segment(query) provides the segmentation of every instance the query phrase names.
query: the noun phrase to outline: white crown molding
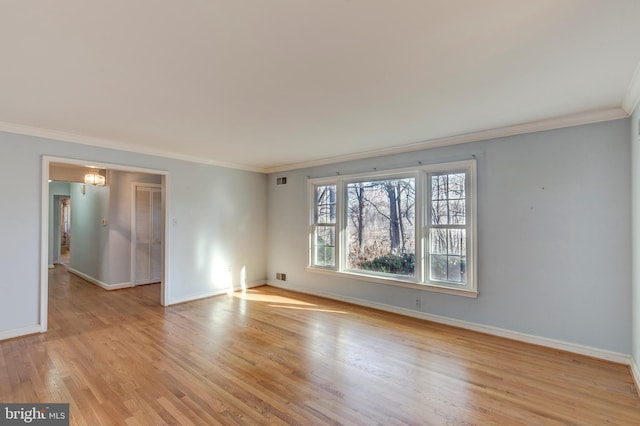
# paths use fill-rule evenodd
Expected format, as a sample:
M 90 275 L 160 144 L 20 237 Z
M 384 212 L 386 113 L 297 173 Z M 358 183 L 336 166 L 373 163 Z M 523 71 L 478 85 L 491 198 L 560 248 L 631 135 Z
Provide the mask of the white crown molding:
M 543 337 L 491 326 L 475 323 L 404 308 L 336 294 L 311 291 L 302 291 L 268 280 L 267 285 L 305 294 L 309 294 L 325 298 L 367 307 L 383 311 L 390 312 L 473 331 L 555 349 L 626 365 L 632 365 L 631 355 L 601 349 Z
M 333 157 L 281 166 L 267 169 L 266 173 L 276 173 L 305 168 L 321 166 L 382 156 L 411 152 L 432 148 L 454 145 L 498 138 L 543 131 L 626 118 L 630 115 L 621 108 L 611 108 L 564 116 L 493 129 L 435 139 L 389 148 L 380 149 L 337 157 Z
M 388 155 L 418 151 L 426 149 L 460 144 L 516 135 L 626 118 L 630 115 L 625 108 L 612 108 L 565 116 L 515 125 L 430 140 L 394 147 L 368 151 L 347 155 L 291 164 L 269 168 L 263 168 L 233 163 L 223 162 L 144 147 L 135 146 L 131 144 L 69 133 L 10 123 L 0 122 L 0 131 L 100 147 L 197 163 L 267 174 L 284 172 L 304 168 L 321 166 Z M 640 96 L 640 73 L 636 72 L 635 85 L 629 90 L 630 95 L 634 89 L 637 93 L 633 96 L 628 95 L 624 100 L 637 103 Z
M 204 158 L 186 155 L 145 147 L 137 146 L 127 143 L 81 135 L 60 131 L 4 122 L 0 122 L 0 131 L 10 133 L 56 140 L 117 150 L 161 157 L 228 168 L 261 173 L 267 173 L 267 169 L 240 164 L 217 161 Z
M 631 115 L 634 113 L 635 109 L 640 101 L 640 63 L 639 63 L 632 78 L 623 101 L 622 106 L 623 110 L 629 115 Z

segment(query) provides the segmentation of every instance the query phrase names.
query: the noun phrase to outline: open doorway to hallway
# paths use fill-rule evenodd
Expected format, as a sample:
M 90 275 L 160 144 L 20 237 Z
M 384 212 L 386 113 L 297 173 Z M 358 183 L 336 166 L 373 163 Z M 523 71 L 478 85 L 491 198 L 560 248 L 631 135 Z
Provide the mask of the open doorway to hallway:
M 49 206 L 43 206 L 43 250 L 49 246 L 47 257 L 43 251 L 43 259 L 49 258 L 49 268 L 58 262 L 64 269 L 105 290 L 114 290 L 142 284 L 136 277 L 140 275 L 138 269 L 142 269 L 139 250 L 135 247 L 136 235 L 140 227 L 136 225 L 136 187 L 156 187 L 153 203 L 155 211 L 152 221 L 153 240 L 149 242 L 154 247 L 149 253 L 149 264 L 160 287 L 158 305 L 166 305 L 166 258 L 165 254 L 166 240 L 166 185 L 168 176 L 166 172 L 104 163 L 90 164 L 85 161 L 48 157 L 43 157 L 43 201 L 46 194 Z M 48 307 L 48 276 L 41 274 L 41 313 L 45 332 Z M 105 179 L 97 179 L 97 184 L 85 180 L 85 174 L 98 173 Z M 61 182 L 68 185 L 67 193 L 59 193 Z M 58 221 L 47 219 L 47 215 L 55 215 Z

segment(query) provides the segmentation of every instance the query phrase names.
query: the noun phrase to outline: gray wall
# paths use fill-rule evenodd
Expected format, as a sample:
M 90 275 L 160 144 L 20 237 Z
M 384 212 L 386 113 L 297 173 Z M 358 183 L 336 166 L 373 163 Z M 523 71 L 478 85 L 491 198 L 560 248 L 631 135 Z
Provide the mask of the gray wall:
M 47 139 L 0 132 L 0 179 L 11 184 L 4 187 L 3 198 L 11 201 L 11 207 L 3 209 L 0 214 L 0 234 L 5 239 L 0 249 L 0 260 L 3 273 L 0 282 L 0 335 L 10 335 L 12 331 L 30 328 L 39 325 L 40 222 L 42 191 L 42 156 L 45 155 L 169 171 L 169 181 L 167 189 L 170 204 L 168 217 L 177 224 L 169 229 L 171 240 L 169 245 L 168 272 L 169 287 L 167 296 L 170 303 L 226 290 L 230 283 L 240 286 L 240 270 L 244 265 L 248 284 L 265 280 L 266 261 L 264 255 L 266 248 L 266 176 L 256 173 L 64 142 Z M 72 192 L 72 203 L 77 202 Z M 72 216 L 72 223 L 78 218 Z
M 422 312 L 551 339 L 627 354 L 631 353 L 631 287 L 630 122 L 626 119 L 453 146 L 270 175 L 268 203 L 268 278 L 275 283 L 296 290 L 358 299 L 362 301 L 415 310 L 415 298 L 422 298 Z M 314 273 L 306 271 L 308 246 L 307 177 L 322 177 L 377 169 L 382 170 L 424 163 L 441 162 L 470 158 L 474 153 L 478 159 L 478 281 L 479 298 L 475 299 Z M 285 186 L 275 186 L 275 178 L 287 174 L 289 183 Z M 274 281 L 276 271 L 287 273 L 287 282 Z
M 108 220 L 109 210 L 110 186 L 98 187 L 76 183 L 71 183 L 71 234 L 73 239 L 70 250 L 70 268 L 104 283 L 108 283 L 109 265 L 109 238 L 108 227 L 102 224 L 103 218 Z M 81 193 L 84 187 L 85 194 Z

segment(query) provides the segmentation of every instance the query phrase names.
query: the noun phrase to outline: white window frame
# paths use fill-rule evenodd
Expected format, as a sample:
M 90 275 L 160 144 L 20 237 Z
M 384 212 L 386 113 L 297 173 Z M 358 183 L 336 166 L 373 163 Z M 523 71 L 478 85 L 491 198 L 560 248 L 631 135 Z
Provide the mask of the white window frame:
M 341 248 L 340 236 L 341 216 L 341 202 L 339 201 L 340 191 L 336 181 L 332 179 L 316 179 L 312 182 L 310 181 L 308 186 L 309 200 L 310 227 L 309 232 L 309 267 L 325 270 L 339 270 L 339 263 Z M 317 195 L 316 188 L 323 186 L 332 186 L 336 186 L 336 223 L 332 225 L 322 224 L 316 223 Z M 316 230 L 319 226 L 324 227 L 333 226 L 335 234 L 334 265 L 319 265 L 315 263 L 315 250 L 316 246 L 315 242 L 316 234 Z
M 424 208 L 422 237 L 424 254 L 421 264 L 424 265 L 422 278 L 421 282 L 433 288 L 440 288 L 449 292 L 455 290 L 467 293 L 473 297 L 477 297 L 477 277 L 476 273 L 477 257 L 477 171 L 475 159 L 448 163 L 436 164 L 425 167 L 423 176 L 424 180 L 424 189 L 422 193 L 425 197 L 425 201 L 420 203 Z M 429 239 L 430 229 L 440 227 L 431 224 L 431 187 L 429 179 L 433 175 L 458 173 L 463 171 L 466 175 L 465 184 L 465 191 L 466 225 L 448 226 L 446 227 L 466 229 L 466 284 L 462 285 L 443 281 L 430 281 L 429 276 L 430 266 L 429 251 L 430 243 Z
M 341 276 L 367 281 L 471 297 L 477 297 L 477 190 L 477 167 L 475 159 L 427 165 L 418 167 L 348 175 L 339 175 L 334 177 L 309 179 L 308 184 L 310 225 L 309 230 L 309 252 L 308 271 Z M 347 185 L 355 182 L 407 178 L 415 178 L 416 204 L 415 209 L 415 271 L 413 277 L 350 269 L 346 268 L 347 236 L 346 207 L 348 202 Z M 465 184 L 466 230 L 466 284 L 429 280 L 429 235 L 431 216 L 431 189 L 429 177 L 434 174 L 451 173 L 464 172 L 466 176 Z M 335 265 L 331 267 L 314 265 L 314 251 L 316 186 L 336 185 L 336 232 Z

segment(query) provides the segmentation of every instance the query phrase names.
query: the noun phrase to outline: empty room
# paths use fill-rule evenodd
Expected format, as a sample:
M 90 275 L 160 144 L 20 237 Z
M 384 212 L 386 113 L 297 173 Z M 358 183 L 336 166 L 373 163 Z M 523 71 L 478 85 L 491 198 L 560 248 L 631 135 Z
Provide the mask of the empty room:
M 0 424 L 148 425 L 277 424 L 413 425 L 470 424 L 640 424 L 640 25 L 638 0 L 440 1 L 294 0 L 49 2 L 28 0 L 0 3 L 0 176 L 4 183 L 0 228 Z

